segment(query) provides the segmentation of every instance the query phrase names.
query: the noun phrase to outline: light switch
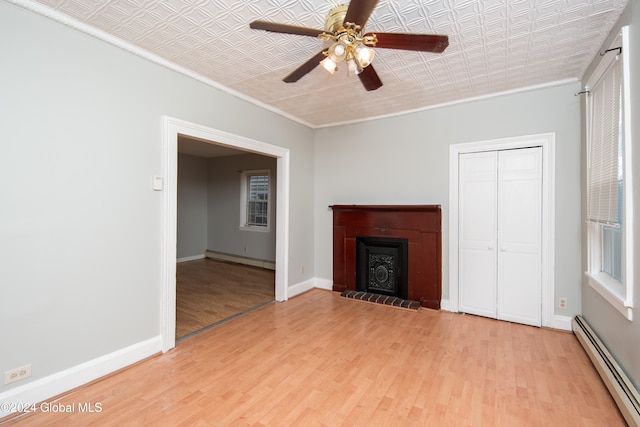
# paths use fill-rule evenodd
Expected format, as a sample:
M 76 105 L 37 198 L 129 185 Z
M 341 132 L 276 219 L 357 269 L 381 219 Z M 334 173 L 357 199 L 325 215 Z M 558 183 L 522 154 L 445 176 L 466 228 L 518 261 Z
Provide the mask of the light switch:
M 156 191 L 162 191 L 163 189 L 163 177 L 159 176 L 154 176 L 153 179 L 153 190 Z

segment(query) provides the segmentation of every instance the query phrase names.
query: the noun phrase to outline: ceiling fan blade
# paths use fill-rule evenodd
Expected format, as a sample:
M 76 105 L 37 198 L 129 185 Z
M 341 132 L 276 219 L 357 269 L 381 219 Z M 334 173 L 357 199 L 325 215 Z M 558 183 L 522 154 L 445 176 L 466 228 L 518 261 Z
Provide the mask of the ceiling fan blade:
M 448 45 L 448 36 L 444 35 L 416 34 L 390 33 L 376 33 L 368 33 L 367 35 L 376 34 L 378 41 L 375 46 L 377 48 L 386 48 L 419 51 L 440 53 L 444 51 Z
M 366 23 L 377 4 L 379 0 L 351 0 L 346 13 L 344 20 L 344 22 L 348 22 L 353 23 L 359 25 L 364 28 Z
M 315 55 L 283 79 L 284 82 L 288 83 L 292 83 L 297 81 L 305 75 L 311 71 L 326 57 L 324 53 L 328 51 L 328 49 L 324 49 Z
M 309 36 L 316 37 L 320 34 L 326 31 L 286 24 L 283 24 L 257 20 L 250 23 L 250 29 L 258 29 L 273 32 Z
M 383 84 L 380 79 L 377 73 L 371 64 L 363 69 L 358 76 L 366 90 L 369 91 L 375 90 L 382 86 Z

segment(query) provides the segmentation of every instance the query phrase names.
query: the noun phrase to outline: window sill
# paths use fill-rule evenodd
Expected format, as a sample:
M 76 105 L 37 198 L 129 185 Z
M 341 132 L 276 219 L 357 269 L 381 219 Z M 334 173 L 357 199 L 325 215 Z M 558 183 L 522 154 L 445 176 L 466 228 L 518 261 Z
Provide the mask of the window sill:
M 248 226 L 239 226 L 239 229 L 243 231 L 247 231 L 260 232 L 266 233 L 270 232 L 270 227 L 266 227 Z
M 625 302 L 623 285 L 619 282 L 615 281 L 605 274 L 594 274 L 587 272 L 586 273 L 589 285 L 600 295 L 630 321 L 633 321 L 633 306 Z

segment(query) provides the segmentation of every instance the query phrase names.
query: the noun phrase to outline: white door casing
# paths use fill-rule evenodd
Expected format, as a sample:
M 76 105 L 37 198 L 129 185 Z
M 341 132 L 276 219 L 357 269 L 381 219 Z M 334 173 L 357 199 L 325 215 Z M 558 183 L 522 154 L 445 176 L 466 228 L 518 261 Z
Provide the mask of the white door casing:
M 541 180 L 540 155 L 541 147 L 463 154 L 459 155 L 459 216 L 460 311 L 505 320 L 537 326 L 541 326 L 541 245 L 541 202 L 540 184 Z
M 553 243 L 555 231 L 554 205 L 555 171 L 555 133 L 541 134 L 450 145 L 449 250 L 449 299 L 443 302 L 449 311 L 459 312 L 461 306 L 469 303 L 460 289 L 461 275 L 465 273 L 464 266 L 460 266 L 459 251 L 463 250 L 459 245 L 460 231 L 463 226 L 460 218 L 465 207 L 459 205 L 459 159 L 462 154 L 535 147 L 541 147 L 540 162 L 542 180 L 540 190 L 541 197 L 540 224 L 540 265 L 539 272 L 542 289 L 540 294 L 541 318 L 541 325 L 561 329 L 570 329 L 570 325 L 563 316 L 554 316 L 554 250 Z M 509 310 L 505 310 L 505 315 L 509 316 Z M 496 317 L 498 308 L 496 305 Z M 497 252 L 501 249 L 496 247 Z
M 288 300 L 288 260 L 289 228 L 289 196 L 290 154 L 288 149 L 247 138 L 175 118 L 164 116 L 162 120 L 163 126 L 163 173 L 164 179 L 162 227 L 163 231 L 161 253 L 162 261 L 160 311 L 160 330 L 163 353 L 175 347 L 176 309 L 176 255 L 177 233 L 177 155 L 178 135 L 183 135 L 249 152 L 275 157 L 277 161 L 277 165 L 276 240 L 275 300 L 280 301 Z

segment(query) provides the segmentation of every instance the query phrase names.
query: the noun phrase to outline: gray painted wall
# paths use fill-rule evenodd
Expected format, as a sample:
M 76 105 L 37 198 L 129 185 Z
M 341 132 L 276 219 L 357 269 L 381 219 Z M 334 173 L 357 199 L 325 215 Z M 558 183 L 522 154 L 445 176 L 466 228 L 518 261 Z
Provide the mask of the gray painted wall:
M 276 169 L 277 159 L 255 154 L 243 154 L 213 158 L 209 159 L 180 153 L 178 159 L 177 259 L 201 256 L 208 250 L 266 261 L 275 262 L 276 228 L 276 188 L 277 184 Z M 240 170 L 270 170 L 272 197 L 270 205 L 272 225 L 269 232 L 259 232 L 239 229 L 240 205 Z
M 313 216 L 313 198 L 308 189 L 313 186 L 313 130 L 197 81 L 22 8 L 0 1 L 0 99 L 0 183 L 0 325 L 0 372 L 32 363 L 33 377 L 7 386 L 0 384 L 0 393 L 160 335 L 160 309 L 162 262 L 162 193 L 152 190 L 152 176 L 163 173 L 162 116 L 166 115 L 289 149 L 291 165 L 289 244 L 292 264 L 288 276 L 290 286 L 313 277 L 313 231 L 308 222 Z M 303 276 L 299 270 L 300 263 L 309 266 Z
M 249 154 L 214 158 L 208 160 L 208 220 L 207 249 L 218 252 L 247 257 L 267 261 L 275 262 L 275 224 L 276 188 L 277 184 L 276 175 L 276 159 L 265 156 Z M 260 170 L 269 168 L 271 181 L 272 197 L 270 208 L 272 225 L 269 232 L 249 231 L 240 229 L 240 170 Z
M 328 206 L 334 204 L 441 204 L 443 211 L 443 299 L 449 298 L 448 222 L 449 208 L 449 145 L 454 144 L 552 132 L 556 132 L 555 243 L 555 302 L 559 296 L 568 298 L 568 309 L 555 309 L 557 315 L 571 316 L 581 312 L 581 287 L 580 134 L 580 98 L 573 95 L 580 89 L 580 83 L 576 82 L 552 87 L 449 106 L 377 121 L 318 130 L 315 136 L 316 187 L 315 191 L 316 215 L 315 228 L 316 250 L 316 276 L 326 278 L 332 277 L 332 213 Z
M 640 4 L 636 1 L 631 1 L 618 23 L 603 46 L 608 46 L 623 25 L 629 25 L 630 31 L 630 46 L 626 48 L 626 53 L 631 57 L 631 104 L 634 142 L 632 155 L 633 171 L 633 198 L 634 216 L 633 220 L 634 234 L 634 283 L 633 288 L 635 304 L 634 315 L 634 321 L 629 321 L 607 302 L 583 279 L 583 316 L 606 345 L 612 354 L 630 377 L 636 387 L 640 389 L 640 320 L 640 265 L 638 261 L 640 253 L 640 146 L 637 142 L 640 137 L 640 54 Z M 587 242 L 586 231 L 583 235 L 583 271 L 587 270 Z M 586 82 L 596 64 L 595 59 L 583 80 Z M 586 140 L 582 144 L 586 151 Z M 586 196 L 583 192 L 583 200 L 587 201 Z
M 206 158 L 178 153 L 177 203 L 177 259 L 199 256 L 203 256 L 207 247 L 207 162 Z

